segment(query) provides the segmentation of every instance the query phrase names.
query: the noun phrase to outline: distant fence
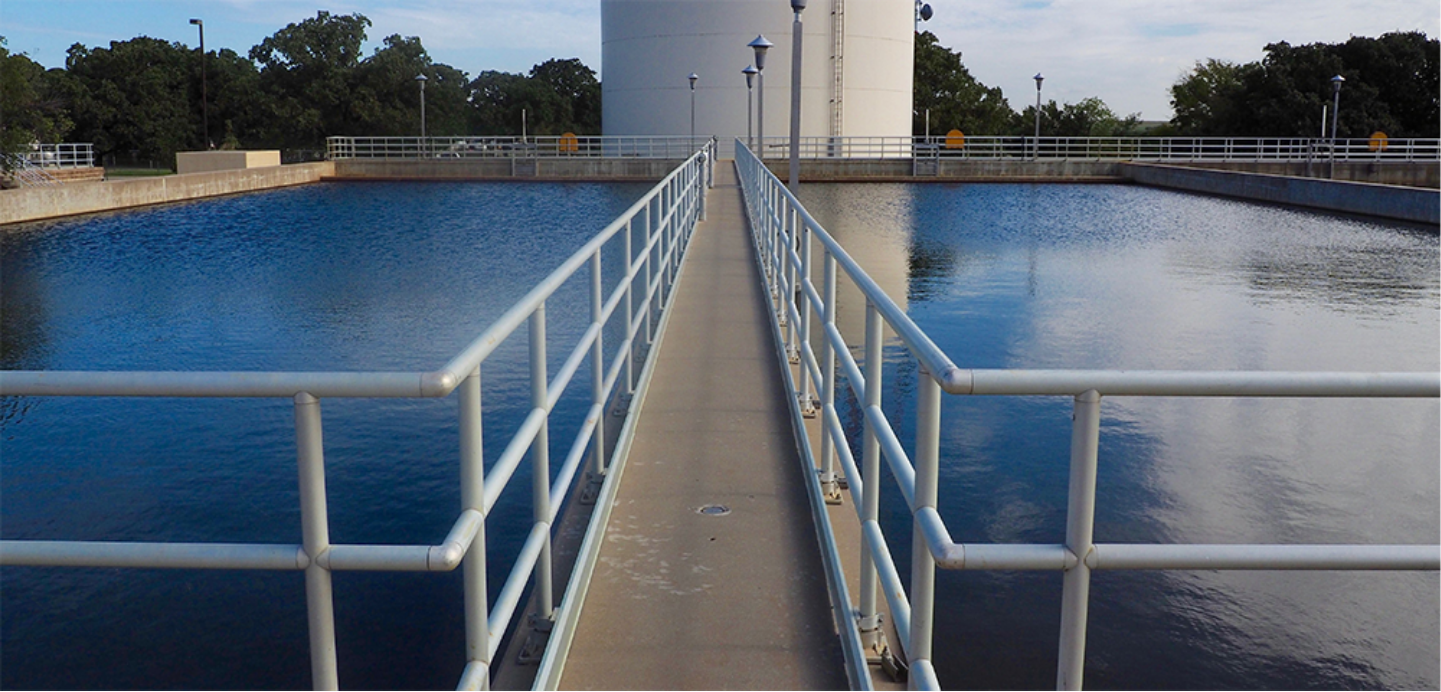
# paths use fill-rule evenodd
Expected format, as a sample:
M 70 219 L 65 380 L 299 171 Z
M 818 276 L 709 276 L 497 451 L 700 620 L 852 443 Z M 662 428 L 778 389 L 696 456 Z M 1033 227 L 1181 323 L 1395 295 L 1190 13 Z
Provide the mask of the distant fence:
M 27 152 L 20 152 L 16 156 L 32 166 L 40 168 L 72 168 L 93 166 L 93 145 L 89 143 L 60 143 L 58 144 L 34 144 Z
M 561 136 L 519 137 L 505 136 L 437 137 L 365 137 L 333 136 L 328 138 L 326 157 L 331 160 L 352 159 L 444 159 L 621 157 L 684 160 L 714 139 L 709 136 Z
M 801 159 L 847 158 L 852 159 L 911 159 L 916 158 L 1114 160 L 1172 162 L 1199 161 L 1264 161 L 1287 162 L 1324 161 L 1395 161 L 1418 162 L 1441 161 L 1441 139 L 1339 139 L 1204 137 L 1065 137 L 977 136 L 949 137 L 942 135 L 926 137 L 802 137 L 798 145 Z M 788 137 L 766 137 L 762 140 L 765 159 L 789 157 Z

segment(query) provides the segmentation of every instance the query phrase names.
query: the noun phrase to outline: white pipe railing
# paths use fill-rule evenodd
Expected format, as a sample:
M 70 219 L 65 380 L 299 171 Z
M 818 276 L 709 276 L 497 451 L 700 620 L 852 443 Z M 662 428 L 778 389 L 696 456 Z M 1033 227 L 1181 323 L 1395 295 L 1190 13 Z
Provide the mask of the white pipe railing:
M 44 168 L 72 168 L 93 166 L 93 145 L 89 143 L 59 143 L 53 144 L 37 143 L 30 146 L 29 150 L 17 154 L 33 166 Z
M 299 570 L 305 572 L 313 684 L 318 690 L 339 688 L 330 574 L 336 570 L 391 571 L 449 571 L 463 565 L 466 659 L 460 688 L 488 689 L 490 666 L 527 585 L 534 584 L 543 620 L 552 617 L 553 574 L 549 558 L 552 525 L 583 457 L 590 452 L 592 474 L 606 474 L 604 405 L 616 393 L 629 394 L 637 384 L 631 360 L 637 348 L 655 339 L 651 315 L 665 310 L 672 296 L 675 272 L 696 224 L 705 215 L 704 194 L 713 179 L 715 143 L 703 140 L 681 165 L 566 260 L 440 370 L 412 373 L 317 372 L 80 372 L 0 371 L 0 396 L 239 397 L 291 398 L 295 409 L 303 544 L 295 545 L 45 541 L 0 541 L 0 566 L 108 567 Z M 444 397 L 458 389 L 462 508 L 449 534 L 437 545 L 336 545 L 329 542 L 320 402 L 324 398 L 387 397 Z M 480 372 L 487 357 L 523 324 L 529 325 L 532 410 L 486 477 L 482 461 Z M 485 524 L 492 509 L 526 452 L 532 456 L 534 514 L 530 534 L 494 605 L 487 605 Z M 558 374 L 546 372 L 545 302 L 584 267 L 590 268 L 591 322 Z M 606 375 L 590 379 L 592 405 L 565 458 L 556 484 L 550 485 L 547 430 L 550 413 L 587 356 L 593 372 Z M 621 241 L 625 267 L 606 295 L 602 290 L 601 254 L 612 241 Z M 609 366 L 603 361 L 602 332 L 618 316 L 625 336 Z
M 966 136 L 958 138 L 934 135 L 909 137 L 801 137 L 798 150 L 802 159 L 915 159 L 1090 160 L 1208 162 L 1232 161 L 1311 162 L 1434 162 L 1441 161 L 1441 139 L 1338 139 L 1292 138 L 1208 137 L 1078 137 Z M 763 143 L 767 160 L 788 158 L 790 143 L 787 137 L 766 137 Z
M 774 328 L 784 341 L 780 352 L 798 354 L 801 376 L 793 394 L 806 402 L 813 401 L 805 373 L 820 387 L 822 458 L 811 461 L 826 479 L 839 459 L 862 528 L 860 608 L 855 618 L 864 638 L 873 643 L 877 626 L 877 590 L 884 592 L 910 665 L 913 689 L 940 689 L 933 666 L 934 569 L 999 570 L 1052 570 L 1064 572 L 1057 688 L 1080 689 L 1083 674 L 1090 572 L 1103 569 L 1311 570 L 1441 570 L 1441 545 L 1133 545 L 1092 542 L 1101 397 L 1105 396 L 1264 397 L 1397 397 L 1436 398 L 1441 395 L 1441 373 L 1191 372 L 1018 370 L 969 370 L 959 368 L 858 265 L 744 144 L 736 141 L 736 160 L 763 277 L 772 298 Z M 960 544 L 952 540 L 937 510 L 941 394 L 959 395 L 1072 396 L 1074 400 L 1067 524 L 1063 543 L 1030 545 Z M 892 330 L 918 362 L 915 456 L 906 454 L 882 405 L 882 325 Z M 913 517 L 910 587 L 907 599 L 879 521 L 879 478 L 882 459 L 888 464 Z M 836 268 L 840 268 L 867 299 L 863 373 L 835 322 Z M 860 469 L 850 453 L 850 441 L 834 406 L 837 359 L 864 414 Z M 807 318 L 807 309 L 823 316 L 819 355 L 793 325 Z M 811 281 L 813 244 L 819 245 L 825 285 L 818 291 Z
M 560 136 L 375 137 L 332 136 L 327 139 L 327 158 L 332 160 L 355 159 L 437 159 L 442 160 L 536 158 L 590 158 L 607 157 L 684 160 L 714 140 L 711 136 Z

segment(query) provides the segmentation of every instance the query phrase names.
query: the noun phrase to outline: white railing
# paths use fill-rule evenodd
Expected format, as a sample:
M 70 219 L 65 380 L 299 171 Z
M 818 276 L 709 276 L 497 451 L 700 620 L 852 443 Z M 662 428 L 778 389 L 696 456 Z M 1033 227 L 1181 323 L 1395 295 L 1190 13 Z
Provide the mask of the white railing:
M 820 410 L 820 477 L 828 492 L 839 494 L 838 478 L 845 477 L 862 529 L 860 604 L 856 623 L 866 643 L 874 645 L 879 635 L 877 589 L 883 590 L 910 668 L 913 688 L 941 689 L 933 667 L 932 629 L 935 600 L 934 568 L 969 570 L 1051 570 L 1064 572 L 1057 688 L 1080 689 L 1083 673 L 1091 570 L 1438 570 L 1441 566 L 1441 545 L 1173 545 L 1095 544 L 1092 537 L 1102 396 L 1239 397 L 1441 397 L 1441 373 L 1236 372 L 973 370 L 958 368 L 860 267 L 740 141 L 736 142 L 736 159 L 762 272 L 773 300 L 772 322 L 779 346 L 799 363 L 797 379 L 783 367 L 790 391 L 802 404 L 797 410 Z M 1053 544 L 955 544 L 937 510 L 941 392 L 954 395 L 1073 396 L 1074 402 L 1067 523 L 1063 541 Z M 907 454 L 882 406 L 882 325 L 891 328 L 918 362 L 915 455 Z M 913 518 L 909 600 L 879 522 L 880 463 L 886 461 Z M 835 322 L 837 268 L 850 278 L 867 299 L 863 360 L 858 365 Z M 837 361 L 865 415 L 859 466 L 835 406 Z M 823 286 L 811 282 L 816 244 L 821 251 Z M 812 347 L 811 325 L 815 314 L 820 318 L 819 354 Z M 803 453 L 817 461 L 802 435 Z
M 613 394 L 628 395 L 637 382 L 634 356 L 655 338 L 656 318 L 668 306 L 676 273 L 697 220 L 704 217 L 704 194 L 712 178 L 715 146 L 708 143 L 571 256 L 438 371 L 424 372 L 89 372 L 0 371 L 0 396 L 148 397 L 271 397 L 293 399 L 300 480 L 302 545 L 43 541 L 0 541 L 0 565 L 42 566 L 300 570 L 305 572 L 313 685 L 318 689 L 338 689 L 336 644 L 331 589 L 332 570 L 436 572 L 463 567 L 467 665 L 460 677 L 461 689 L 484 689 L 489 687 L 489 669 L 532 574 L 539 621 L 552 617 L 554 609 L 550 529 L 584 458 L 594 479 L 606 474 L 605 407 Z M 448 535 L 436 545 L 341 545 L 329 543 L 320 401 L 325 398 L 444 397 L 458 389 L 461 510 Z M 523 325 L 528 325 L 531 411 L 486 475 L 482 464 L 480 366 Z M 530 532 L 493 607 L 487 605 L 485 530 L 489 514 L 528 451 L 532 466 L 534 516 Z M 590 325 L 557 373 L 547 373 L 546 302 L 562 285 L 589 266 Z M 552 485 L 548 435 L 550 412 L 587 358 L 591 360 L 591 405 Z M 620 242 L 625 269 L 607 293 L 602 291 L 601 252 L 612 242 Z M 610 363 L 604 363 L 602 333 L 616 319 L 626 335 Z
M 335 136 L 327 138 L 327 158 L 332 160 L 347 159 L 444 159 L 531 158 L 576 158 L 619 157 L 653 159 L 684 159 L 713 140 L 710 136 L 563 136 L 544 136 L 392 137 L 349 137 Z
M 1075 137 L 965 136 L 959 139 L 938 135 L 927 137 L 802 137 L 798 145 L 801 159 L 901 159 L 924 158 L 958 159 L 1186 161 L 1228 161 L 1323 162 L 1333 160 L 1331 139 L 1210 137 Z M 1441 139 L 1341 139 L 1334 142 L 1335 161 L 1404 161 L 1441 162 Z M 789 157 L 788 137 L 765 137 L 764 158 L 781 159 Z
M 93 166 L 93 145 L 89 143 L 76 143 L 42 144 L 32 144 L 30 150 L 20 154 L 30 165 L 42 168 L 66 168 L 89 167 Z

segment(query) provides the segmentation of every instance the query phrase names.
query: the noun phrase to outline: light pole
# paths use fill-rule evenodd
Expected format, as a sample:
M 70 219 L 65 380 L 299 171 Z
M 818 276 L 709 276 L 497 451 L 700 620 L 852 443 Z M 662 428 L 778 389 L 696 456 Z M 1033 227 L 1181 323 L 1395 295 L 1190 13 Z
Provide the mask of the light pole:
M 762 35 L 758 35 L 756 39 L 747 44 L 754 49 L 755 59 L 755 65 L 758 77 L 759 95 L 757 99 L 757 128 L 756 146 L 755 153 L 759 159 L 764 159 L 764 81 L 763 72 L 765 64 L 766 51 L 774 45 Z
M 748 65 L 742 71 L 746 79 L 747 91 L 747 146 L 754 151 L 755 147 L 755 143 L 753 137 L 752 116 L 753 118 L 753 80 L 758 71 L 753 65 Z
M 1330 156 L 1331 162 L 1330 169 L 1330 177 L 1334 179 L 1334 170 L 1339 114 L 1339 95 L 1342 85 L 1346 79 L 1340 75 L 1336 75 L 1330 80 L 1333 86 L 1333 100 Z
M 695 135 L 695 97 L 696 83 L 698 79 L 698 75 L 693 72 L 688 75 L 688 79 L 690 88 L 690 141 L 688 146 L 693 147 Z
M 189 23 L 198 27 L 199 34 L 202 74 L 202 104 L 203 126 L 203 143 L 206 149 L 211 148 L 208 126 L 208 89 L 206 71 L 206 60 L 204 42 L 203 20 L 198 18 L 190 18 Z
M 801 15 L 806 5 L 806 0 L 790 0 L 793 16 L 792 33 L 791 98 L 789 144 L 789 174 L 788 187 L 793 194 L 798 193 L 799 181 L 799 164 L 801 88 L 802 46 L 803 28 Z
M 1033 78 L 1035 80 L 1037 97 L 1036 104 L 1035 121 L 1034 154 L 1033 159 L 1038 160 L 1039 154 L 1039 139 L 1040 127 L 1041 105 L 1041 91 L 1044 78 L 1042 74 L 1038 72 Z
M 425 100 L 425 86 L 428 78 L 423 74 L 415 76 L 415 81 L 419 84 L 420 98 L 420 143 L 422 151 L 425 151 L 426 125 Z

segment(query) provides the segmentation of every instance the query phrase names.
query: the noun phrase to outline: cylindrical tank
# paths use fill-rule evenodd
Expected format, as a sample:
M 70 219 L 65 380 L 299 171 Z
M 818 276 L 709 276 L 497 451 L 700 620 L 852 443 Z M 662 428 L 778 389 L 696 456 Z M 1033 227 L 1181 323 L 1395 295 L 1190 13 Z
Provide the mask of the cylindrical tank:
M 792 11 L 787 0 L 601 0 L 602 46 L 603 134 L 608 135 L 685 135 L 690 133 L 690 73 L 696 73 L 695 106 L 696 135 L 717 135 L 727 156 L 732 138 L 745 137 L 747 126 L 747 91 L 742 69 L 755 61 L 749 42 L 760 34 L 772 41 L 764 71 L 766 137 L 788 135 L 790 106 Z M 804 12 L 801 136 L 910 136 L 914 39 L 913 0 L 811 0 Z M 761 98 L 759 79 L 752 104 Z

